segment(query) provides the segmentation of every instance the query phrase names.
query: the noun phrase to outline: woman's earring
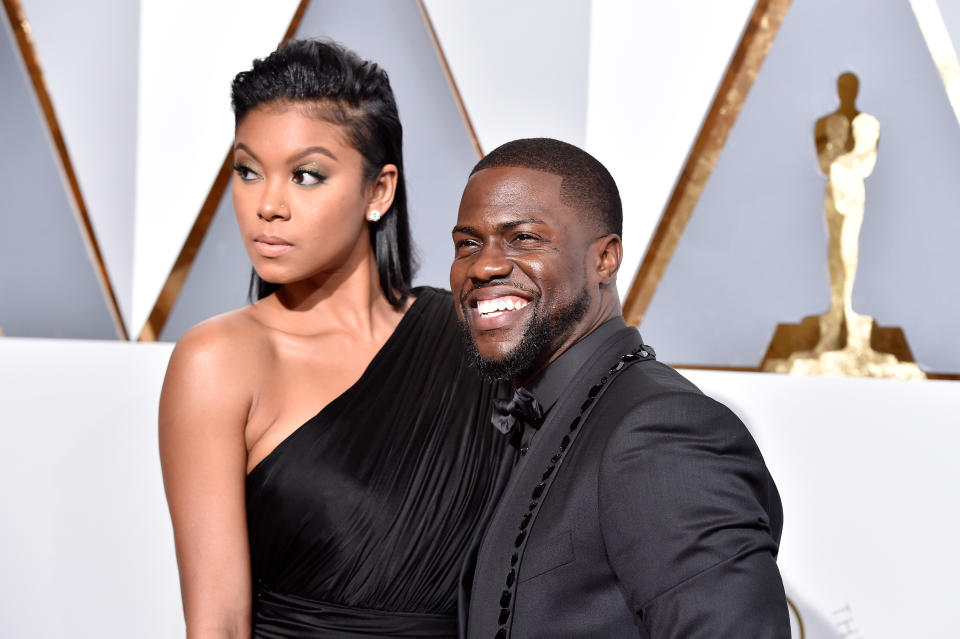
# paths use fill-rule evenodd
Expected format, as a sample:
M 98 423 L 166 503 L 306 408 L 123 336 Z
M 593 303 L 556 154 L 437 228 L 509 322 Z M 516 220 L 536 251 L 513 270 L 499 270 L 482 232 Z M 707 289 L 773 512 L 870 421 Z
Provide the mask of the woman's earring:
M 371 222 L 377 222 L 381 219 L 381 215 L 380 211 L 376 210 L 372 210 L 367 214 L 367 219 Z

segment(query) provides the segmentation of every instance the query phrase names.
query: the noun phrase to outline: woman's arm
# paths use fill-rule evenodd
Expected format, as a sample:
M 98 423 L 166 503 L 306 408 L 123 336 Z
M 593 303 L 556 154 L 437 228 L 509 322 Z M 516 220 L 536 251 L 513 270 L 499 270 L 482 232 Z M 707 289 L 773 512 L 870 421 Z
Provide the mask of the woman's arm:
M 164 484 L 173 525 L 187 633 L 187 638 L 249 638 L 251 630 L 251 580 L 245 506 L 246 447 L 244 431 L 250 405 L 254 366 L 249 349 L 238 348 L 238 336 L 226 328 L 223 321 L 214 320 L 189 331 L 177 345 L 170 360 L 161 394 L 159 416 L 159 445 Z

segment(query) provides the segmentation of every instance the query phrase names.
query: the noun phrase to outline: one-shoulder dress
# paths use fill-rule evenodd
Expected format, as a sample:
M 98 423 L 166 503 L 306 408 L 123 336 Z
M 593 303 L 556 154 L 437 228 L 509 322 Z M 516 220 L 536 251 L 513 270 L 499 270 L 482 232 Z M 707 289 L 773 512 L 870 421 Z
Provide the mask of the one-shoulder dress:
M 456 637 L 456 589 L 460 566 L 504 478 L 504 465 L 512 462 L 505 439 L 489 424 L 493 390 L 466 361 L 450 293 L 424 287 L 359 380 L 281 443 L 246 478 L 246 495 L 253 584 L 253 636 L 257 638 Z

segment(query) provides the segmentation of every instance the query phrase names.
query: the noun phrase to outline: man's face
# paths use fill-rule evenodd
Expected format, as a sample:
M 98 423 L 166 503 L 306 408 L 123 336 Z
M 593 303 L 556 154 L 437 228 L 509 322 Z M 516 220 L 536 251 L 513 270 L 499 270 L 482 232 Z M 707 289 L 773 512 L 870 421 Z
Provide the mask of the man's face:
M 459 315 L 480 370 L 490 378 L 522 379 L 539 369 L 580 338 L 584 330 L 582 319 L 598 297 L 597 282 L 591 277 L 590 248 L 597 234 L 590 223 L 560 201 L 561 176 L 524 168 L 503 167 L 484 169 L 471 177 L 464 191 L 453 236 L 455 251 L 450 280 Z

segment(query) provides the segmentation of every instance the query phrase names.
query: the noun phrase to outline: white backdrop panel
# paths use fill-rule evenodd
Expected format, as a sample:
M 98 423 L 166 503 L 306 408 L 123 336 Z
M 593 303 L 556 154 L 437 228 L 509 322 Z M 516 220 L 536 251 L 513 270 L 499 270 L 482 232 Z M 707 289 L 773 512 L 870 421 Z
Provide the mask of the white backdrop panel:
M 5 454 L 0 469 L 0 510 L 3 514 L 0 537 L 0 636 L 5 639 L 116 638 L 166 639 L 184 635 L 172 534 L 163 493 L 157 448 L 156 415 L 160 386 L 172 345 L 138 344 L 115 342 L 18 339 L 0 338 L 0 428 Z
M 786 515 L 779 564 L 789 594 L 800 610 L 808 639 L 931 637 L 958 636 L 953 605 L 960 588 L 960 505 L 954 491 L 960 483 L 960 468 L 954 459 L 960 443 L 960 383 L 949 381 L 904 382 L 895 380 L 799 378 L 771 374 L 684 370 L 683 374 L 739 414 L 756 438 L 781 493 Z
M 14 339 L 0 339 L 0 426 L 8 455 L 0 469 L 0 510 L 5 516 L 0 532 L 0 635 L 5 638 L 88 637 L 170 637 L 183 634 L 172 535 L 162 491 L 156 440 L 156 404 L 170 345 Z M 952 598 L 960 589 L 960 509 L 951 489 L 960 484 L 960 467 L 952 459 L 960 443 L 960 387 L 956 383 L 794 378 L 780 375 L 684 370 L 685 375 L 740 414 L 754 434 L 775 477 L 786 510 L 780 564 L 790 597 L 798 605 L 808 639 L 836 639 L 843 636 L 877 639 L 923 636 L 952 636 Z

